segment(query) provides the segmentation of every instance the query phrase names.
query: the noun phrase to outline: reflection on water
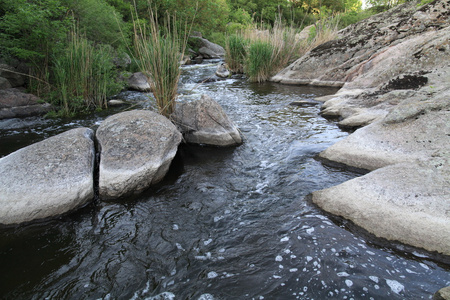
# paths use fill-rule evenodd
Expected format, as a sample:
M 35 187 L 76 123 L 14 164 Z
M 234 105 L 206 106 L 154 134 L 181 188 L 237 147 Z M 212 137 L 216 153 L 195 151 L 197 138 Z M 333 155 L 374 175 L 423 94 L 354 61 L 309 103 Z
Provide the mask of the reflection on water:
M 0 280 L 0 294 L 7 299 L 323 299 L 428 299 L 437 289 L 450 284 L 449 265 L 443 257 L 436 261 L 429 253 L 393 243 L 385 244 L 348 223 L 328 215 L 310 203 L 307 196 L 313 191 L 331 186 L 357 176 L 352 173 L 326 167 L 314 159 L 317 154 L 347 134 L 339 130 L 335 124 L 318 116 L 319 106 L 301 107 L 288 105 L 294 101 L 334 92 L 335 90 L 265 84 L 250 84 L 240 79 L 230 79 L 200 85 L 196 84 L 214 73 L 216 64 L 189 67 L 184 70 L 181 92 L 188 98 L 204 92 L 219 102 L 240 128 L 245 139 L 244 145 L 234 148 L 211 148 L 189 145 L 182 146 L 165 181 L 140 195 L 107 203 L 95 202 L 75 213 L 45 222 L 0 230 L 0 265 L 4 268 Z M 38 140 L 76 126 L 97 126 L 105 116 L 97 115 L 85 120 L 71 120 L 71 126 L 48 120 L 31 121 L 30 126 L 0 130 L 3 155 L 23 144 L 6 146 L 3 140 Z

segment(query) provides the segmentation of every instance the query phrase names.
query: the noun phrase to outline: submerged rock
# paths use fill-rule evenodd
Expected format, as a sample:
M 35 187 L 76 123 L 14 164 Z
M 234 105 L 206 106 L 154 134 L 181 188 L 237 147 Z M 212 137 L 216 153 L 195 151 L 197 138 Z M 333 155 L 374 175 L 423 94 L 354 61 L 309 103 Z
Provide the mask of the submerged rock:
M 99 171 L 99 194 L 102 199 L 114 199 L 125 195 L 142 192 L 150 186 L 162 180 L 166 174 L 180 144 L 182 136 L 171 122 L 161 115 L 151 111 L 140 111 L 136 110 L 117 114 L 110 117 L 101 123 L 96 134 L 101 155 Z
M 16 224 L 49 217 L 58 216 L 83 205 L 92 200 L 94 196 L 94 182 L 93 178 L 95 153 L 92 130 L 87 128 L 77 128 L 21 149 L 7 156 L 0 159 L 0 224 Z
M 242 143 L 242 139 L 238 129 L 226 114 L 218 103 L 206 95 L 202 95 L 200 99 L 195 101 L 177 103 L 176 109 L 172 116 L 173 120 L 183 134 L 184 140 L 189 143 L 202 144 L 216 146 L 230 146 L 237 145 Z

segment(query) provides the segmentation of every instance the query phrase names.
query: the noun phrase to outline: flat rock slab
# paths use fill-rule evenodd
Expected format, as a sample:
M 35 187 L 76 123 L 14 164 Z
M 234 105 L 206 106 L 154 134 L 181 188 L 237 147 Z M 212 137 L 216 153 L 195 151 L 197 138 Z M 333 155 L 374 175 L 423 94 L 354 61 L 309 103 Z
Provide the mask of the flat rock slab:
M 346 138 L 336 143 L 318 155 L 324 159 L 360 169 L 371 170 L 398 163 L 404 162 L 425 161 L 432 157 L 435 159 L 441 158 L 443 161 L 450 156 L 450 112 L 446 109 L 431 111 L 400 123 L 385 124 L 387 122 L 379 121 L 357 130 Z
M 94 183 L 93 179 L 95 152 L 92 130 L 87 128 L 74 129 L 21 149 L 7 156 L 0 159 L 0 224 L 16 224 L 49 217 L 58 216 L 83 205 L 94 198 Z
M 177 103 L 175 112 L 172 116 L 172 118 L 179 128 L 182 133 L 186 142 L 190 143 L 224 147 L 242 144 L 242 139 L 238 129 L 235 124 L 231 121 L 222 108 L 218 103 L 206 95 L 202 95 L 199 100 Z
M 379 237 L 398 241 L 428 250 L 450 255 L 450 192 L 449 188 L 450 178 L 449 168 L 442 166 L 440 162 L 431 162 L 424 164 L 406 163 L 389 166 L 376 170 L 364 176 L 346 182 L 340 185 L 319 191 L 313 192 L 313 202 L 330 213 L 344 217 Z
M 151 111 L 135 110 L 114 115 L 106 119 L 99 127 L 96 134 L 100 150 L 101 156 L 99 171 L 99 194 L 102 199 L 114 199 L 126 195 L 139 193 L 163 179 L 176 153 L 182 138 L 181 134 L 169 120 L 161 115 Z

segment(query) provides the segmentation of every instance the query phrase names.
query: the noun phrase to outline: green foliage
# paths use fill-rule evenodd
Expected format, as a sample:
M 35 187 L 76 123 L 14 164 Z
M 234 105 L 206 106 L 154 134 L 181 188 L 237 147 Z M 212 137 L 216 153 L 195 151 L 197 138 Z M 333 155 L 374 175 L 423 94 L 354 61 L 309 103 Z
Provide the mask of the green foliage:
M 339 28 L 344 28 L 350 25 L 358 22 L 371 16 L 372 15 L 377 13 L 375 10 L 371 9 L 366 9 L 368 10 L 363 10 L 358 12 L 354 11 L 351 11 L 343 13 L 339 15 L 340 20 L 339 23 Z
M 227 37 L 225 49 L 226 53 L 225 59 L 231 71 L 237 73 L 243 73 L 246 56 L 248 41 L 244 39 L 245 38 L 241 35 L 234 34 Z
M 62 0 L 71 11 L 81 32 L 85 35 L 88 40 L 94 41 L 97 43 L 111 45 L 116 48 L 120 46 L 124 46 L 130 41 L 122 38 L 122 32 L 125 32 L 125 37 L 129 37 L 129 27 L 124 24 L 121 14 L 114 9 L 115 8 L 104 1 L 94 0 L 80 0 L 76 1 L 68 0 Z
M 272 58 L 273 47 L 270 43 L 263 41 L 256 41 L 251 43 L 248 51 L 247 62 L 245 68 L 250 81 L 255 82 L 264 82 L 270 77 L 272 66 L 271 58 Z
M 113 52 L 110 46 L 103 45 L 95 46 L 83 36 L 73 32 L 67 49 L 59 54 L 54 60 L 54 72 L 55 92 L 52 100 L 53 104 L 61 107 L 60 114 L 64 116 L 69 116 L 90 109 L 107 108 L 106 96 L 118 92 L 120 85 L 114 83 L 114 66 L 112 62 L 112 56 Z
M 47 61 L 51 53 L 58 51 L 61 47 L 61 41 L 64 40 L 71 22 L 66 16 L 67 8 L 61 5 L 60 0 L 43 0 L 37 1 L 17 0 L 13 1 L 9 0 L 0 0 L 0 5 L 2 14 L 0 18 L 0 51 L 3 56 L 12 56 L 35 64 L 40 65 Z

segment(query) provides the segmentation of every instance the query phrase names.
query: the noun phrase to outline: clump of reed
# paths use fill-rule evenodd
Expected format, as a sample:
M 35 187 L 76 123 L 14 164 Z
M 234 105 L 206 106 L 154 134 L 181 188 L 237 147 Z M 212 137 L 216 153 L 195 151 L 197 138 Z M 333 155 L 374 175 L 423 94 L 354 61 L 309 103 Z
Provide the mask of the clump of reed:
M 226 41 L 226 54 L 225 59 L 232 72 L 239 73 L 244 72 L 252 82 L 262 82 L 267 80 L 281 70 L 313 48 L 329 40 L 334 39 L 337 35 L 339 21 L 337 18 L 333 18 L 318 22 L 307 40 L 300 40 L 298 37 L 298 29 L 291 26 L 285 26 L 282 22 L 279 17 L 271 29 L 261 30 L 256 24 L 229 36 Z
M 134 51 L 140 70 L 150 78 L 153 93 L 160 113 L 168 118 L 175 109 L 175 102 L 180 74 L 180 53 L 184 53 L 187 42 L 187 30 L 181 38 L 178 34 L 175 18 L 166 17 L 166 22 L 164 27 L 161 29 L 157 22 L 158 16 L 149 10 L 150 19 L 149 26 L 146 26 L 136 20 L 133 21 L 134 27 Z
M 248 42 L 242 35 L 238 34 L 232 34 L 226 38 L 226 42 L 225 51 L 226 49 L 225 59 L 230 70 L 235 73 L 244 73 L 244 66 L 247 53 Z
M 112 49 L 107 46 L 95 46 L 75 30 L 73 30 L 70 35 L 67 48 L 54 58 L 53 66 L 54 83 L 55 91 L 52 102 L 61 108 L 59 114 L 63 116 L 69 116 L 79 112 L 91 109 L 101 109 L 107 107 L 107 95 L 113 93 L 117 86 L 114 85 L 114 66 L 112 62 Z
M 245 73 L 249 76 L 250 81 L 255 82 L 263 82 L 268 79 L 272 72 L 273 66 L 273 62 L 272 57 L 275 50 L 271 43 L 261 40 L 256 40 L 250 44 L 249 48 L 246 62 L 245 67 Z

